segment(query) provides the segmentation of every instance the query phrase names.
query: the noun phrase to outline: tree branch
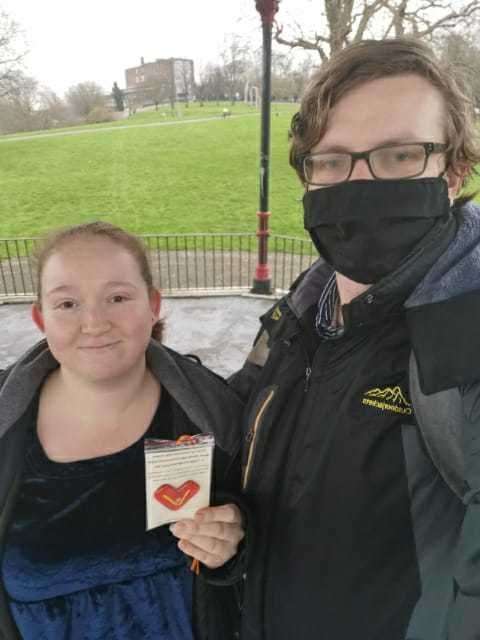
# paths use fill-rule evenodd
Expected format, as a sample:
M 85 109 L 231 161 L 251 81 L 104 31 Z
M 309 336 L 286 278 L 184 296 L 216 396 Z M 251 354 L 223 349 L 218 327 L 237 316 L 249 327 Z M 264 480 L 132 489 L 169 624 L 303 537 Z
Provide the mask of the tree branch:
M 321 42 L 328 44 L 329 40 L 325 37 L 318 34 L 315 34 L 313 41 L 305 39 L 303 36 L 290 40 L 288 40 L 282 37 L 283 28 L 284 27 L 275 22 L 275 29 L 274 38 L 277 43 L 290 47 L 291 49 L 298 48 L 302 48 L 306 50 L 312 50 L 318 52 L 322 61 L 327 61 L 328 56 L 321 44 Z
M 359 18 L 360 19 L 353 41 L 358 42 L 363 39 L 370 22 L 377 13 L 386 7 L 386 3 L 385 0 L 375 0 L 372 4 L 368 4 L 367 0 L 364 0 L 364 7 L 362 13 L 357 14 L 352 17 L 352 24 Z
M 423 30 L 415 29 L 415 35 L 420 38 L 431 35 L 436 30 L 442 28 L 453 27 L 460 22 L 463 22 L 477 12 L 480 11 L 480 0 L 474 0 L 469 3 L 460 11 L 453 11 L 430 24 L 425 17 L 416 16 L 416 12 L 406 14 L 405 19 L 411 23 L 412 27 L 420 21 L 427 26 Z M 424 10 L 432 7 L 430 6 L 425 6 Z

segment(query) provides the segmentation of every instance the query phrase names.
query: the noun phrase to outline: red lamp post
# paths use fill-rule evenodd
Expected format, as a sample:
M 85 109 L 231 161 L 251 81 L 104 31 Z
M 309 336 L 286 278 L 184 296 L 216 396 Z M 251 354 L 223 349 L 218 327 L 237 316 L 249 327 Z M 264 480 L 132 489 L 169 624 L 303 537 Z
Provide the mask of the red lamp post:
M 271 277 L 268 263 L 269 211 L 269 176 L 270 142 L 271 98 L 271 64 L 272 42 L 272 27 L 275 15 L 278 10 L 280 0 L 256 0 L 256 9 L 260 14 L 262 22 L 263 40 L 263 54 L 261 119 L 260 176 L 259 174 L 260 188 L 257 235 L 258 239 L 258 257 L 252 289 L 252 293 L 271 293 Z

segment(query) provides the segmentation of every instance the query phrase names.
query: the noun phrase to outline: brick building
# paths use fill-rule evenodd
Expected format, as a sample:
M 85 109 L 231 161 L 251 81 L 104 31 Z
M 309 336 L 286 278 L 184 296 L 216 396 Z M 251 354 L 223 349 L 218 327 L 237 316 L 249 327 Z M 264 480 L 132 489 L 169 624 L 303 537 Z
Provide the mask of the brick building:
M 159 59 L 146 63 L 142 57 L 140 66 L 126 69 L 125 74 L 126 86 L 125 95 L 130 107 L 135 107 L 172 102 L 179 100 L 191 100 L 194 95 L 194 65 L 193 60 L 180 58 Z

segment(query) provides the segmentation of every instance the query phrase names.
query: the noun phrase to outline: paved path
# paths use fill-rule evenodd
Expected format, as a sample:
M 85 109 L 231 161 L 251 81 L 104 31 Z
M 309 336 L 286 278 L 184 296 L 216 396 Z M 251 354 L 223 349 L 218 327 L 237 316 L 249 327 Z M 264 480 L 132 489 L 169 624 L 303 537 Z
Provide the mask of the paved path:
M 122 131 L 126 129 L 159 127 L 164 126 L 182 125 L 196 123 L 202 123 L 217 120 L 224 120 L 223 116 L 211 116 L 213 117 L 196 118 L 173 121 L 126 125 L 112 126 L 69 130 L 38 134 L 25 135 L 8 137 L 0 137 L 0 143 L 17 142 L 48 138 L 86 134 L 107 132 Z M 249 113 L 229 116 L 227 120 L 252 116 L 259 116 L 258 112 Z
M 166 321 L 165 343 L 182 353 L 194 353 L 208 366 L 222 375 L 227 376 L 241 366 L 258 330 L 258 317 L 273 304 L 273 300 L 233 296 L 227 297 L 175 298 L 164 299 L 161 315 Z M 30 305 L 0 305 L 0 369 L 12 362 L 42 337 L 30 319 Z

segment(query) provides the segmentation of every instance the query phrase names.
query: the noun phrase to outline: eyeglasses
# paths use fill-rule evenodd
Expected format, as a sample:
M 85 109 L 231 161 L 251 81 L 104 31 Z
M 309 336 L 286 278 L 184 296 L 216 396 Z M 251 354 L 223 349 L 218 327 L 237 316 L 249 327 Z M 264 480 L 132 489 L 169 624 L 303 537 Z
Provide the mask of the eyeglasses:
M 378 180 L 390 180 L 417 177 L 425 171 L 429 157 L 434 153 L 444 153 L 447 149 L 447 145 L 442 143 L 419 142 L 406 144 L 402 143 L 382 146 L 362 152 L 326 152 L 307 154 L 299 158 L 303 171 L 305 182 L 310 185 L 319 186 L 329 186 L 349 180 L 358 159 L 365 159 L 373 177 Z

